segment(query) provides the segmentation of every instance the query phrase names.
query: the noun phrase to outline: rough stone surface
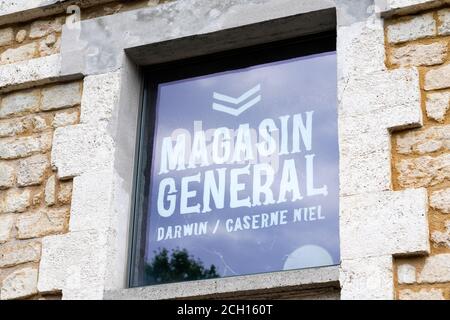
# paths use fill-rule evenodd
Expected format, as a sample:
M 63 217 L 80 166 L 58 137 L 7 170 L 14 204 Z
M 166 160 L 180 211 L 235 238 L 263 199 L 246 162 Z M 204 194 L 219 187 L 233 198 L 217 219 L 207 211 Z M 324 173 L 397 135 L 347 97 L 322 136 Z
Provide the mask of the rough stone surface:
M 47 236 L 52 234 L 61 233 L 65 231 L 68 223 L 69 211 L 67 208 L 57 208 L 55 209 L 42 209 L 36 212 L 23 214 L 19 216 L 16 223 L 19 239 L 27 239 Z
M 427 116 L 432 119 L 438 122 L 444 122 L 447 112 L 450 107 L 450 92 L 436 92 L 434 93 L 430 93 L 427 95 L 426 108 Z
M 46 206 L 53 206 L 56 202 L 56 177 L 57 176 L 53 175 L 47 180 L 45 188 L 45 202 Z
M 61 63 L 61 58 L 59 54 L 54 55 L 6 65 L 0 65 L 0 91 L 9 91 L 28 87 L 32 85 L 34 86 L 48 83 L 54 81 L 60 77 Z
M 35 43 L 29 43 L 16 48 L 7 49 L 7 50 L 3 52 L 0 56 L 0 64 L 8 64 L 12 63 L 31 59 L 35 57 L 37 53 L 37 44 Z
M 42 102 L 41 109 L 45 111 L 66 108 L 71 107 L 75 105 L 80 104 L 81 100 L 81 87 L 80 83 L 74 81 L 74 83 L 52 86 L 53 87 L 43 89 L 42 94 Z
M 424 156 L 418 158 L 401 160 L 396 166 L 398 173 L 398 183 L 404 188 L 411 188 L 435 186 L 450 178 L 450 154 L 444 154 L 436 157 Z
M 0 203 L 0 213 L 8 213 L 23 212 L 30 206 L 31 202 L 31 194 L 29 190 L 10 189 L 4 192 L 3 199 Z
M 425 84 L 424 86 L 425 90 L 434 90 L 448 88 L 450 87 L 450 77 L 448 76 L 450 73 L 450 64 L 448 64 L 438 68 L 428 71 L 425 77 Z
M 101 171 L 94 173 L 87 173 L 74 178 L 73 184 L 72 205 L 71 209 L 70 230 L 73 231 L 80 231 L 88 229 L 106 229 L 110 223 L 112 196 L 113 190 L 111 173 L 107 171 Z M 96 182 L 102 181 L 104 182 L 100 185 Z
M 450 248 L 450 220 L 447 224 L 447 227 L 445 232 L 435 231 L 432 233 L 431 238 L 432 241 L 436 247 L 441 247 Z
M 363 300 L 367 299 L 374 300 L 392 300 L 394 297 L 394 290 L 392 264 L 393 266 L 392 256 L 388 256 L 370 257 L 361 259 L 343 260 L 341 264 L 340 282 L 341 284 L 341 300 Z
M 450 35 L 450 9 L 445 9 L 438 12 L 438 18 L 440 22 L 438 29 L 438 33 L 445 36 Z
M 450 282 L 450 254 L 441 254 L 437 255 L 431 256 L 427 258 L 425 264 L 422 269 L 419 273 L 418 278 L 418 283 L 431 283 Z
M 0 244 L 4 243 L 10 239 L 11 235 L 12 229 L 15 219 L 14 215 L 1 214 L 0 217 Z
M 2 120 L 0 120 L 0 138 L 3 137 L 8 137 L 24 133 L 32 127 L 31 121 L 29 118 L 25 117 L 26 118 L 17 118 Z
M 18 242 L 9 242 L 0 246 L 0 267 L 8 267 L 17 265 L 29 262 L 38 262 L 40 257 L 41 248 L 41 244 L 36 241 L 22 241 Z
M 416 282 L 416 269 L 413 265 L 407 264 L 402 264 L 398 266 L 398 273 L 397 271 L 398 279 L 398 283 L 401 284 L 411 284 Z
M 20 298 L 24 298 L 38 293 L 37 288 L 38 272 L 37 268 L 28 267 L 14 271 L 6 277 L 3 281 L 1 286 L 0 297 L 1 300 L 7 300 Z
M 16 35 L 16 38 L 15 38 L 18 43 L 21 43 L 26 39 L 27 35 L 27 31 L 23 29 L 21 30 L 19 30 Z
M 77 123 L 79 117 L 77 112 L 71 111 L 73 112 L 60 112 L 56 114 L 55 114 L 54 118 L 52 122 L 52 126 L 55 128 L 60 127 L 71 125 L 73 125 Z
M 84 79 L 82 104 L 81 107 L 81 114 L 80 123 L 93 123 L 97 121 L 109 119 L 111 117 L 113 108 L 118 103 L 120 88 L 120 72 L 107 73 L 109 74 L 89 76 Z
M 4 29 L 0 29 L 0 47 L 9 45 L 13 42 L 14 38 L 13 28 L 6 28 Z
M 448 46 L 446 42 L 436 42 L 431 44 L 413 44 L 407 45 L 403 47 L 398 48 L 394 48 L 391 57 L 391 63 L 402 67 L 411 66 L 427 66 L 441 64 L 446 60 L 448 50 Z
M 77 125 L 59 128 L 55 129 L 54 142 L 52 150 L 52 165 L 57 168 L 59 177 L 63 179 L 77 176 L 87 171 L 97 171 L 103 168 L 110 167 L 113 160 L 113 143 L 110 136 L 107 134 L 105 124 L 100 123 L 96 125 Z
M 51 133 L 44 133 L 39 135 L 16 138 L 11 138 L 0 140 L 0 159 L 15 159 L 29 156 L 35 153 L 41 152 L 42 153 L 49 151 L 51 149 L 52 141 L 52 137 Z
M 72 195 L 72 187 L 73 185 L 71 181 L 67 182 L 61 181 L 59 185 L 57 196 L 58 203 L 62 205 L 66 205 L 71 203 Z
M 401 154 L 423 154 L 430 153 L 438 151 L 450 151 L 450 126 L 442 126 L 440 127 L 432 127 L 428 128 L 423 131 L 410 131 L 397 137 L 397 152 Z
M 49 236 L 44 238 L 42 244 L 42 256 L 39 269 L 39 273 L 38 288 L 40 292 L 52 292 L 58 290 L 63 290 L 63 299 L 101 299 L 103 296 L 106 252 L 107 238 L 107 232 L 85 231 L 83 232 L 73 232 L 63 235 Z
M 16 115 L 37 110 L 39 105 L 39 90 L 29 90 L 21 92 L 15 93 L 6 96 L 1 100 L 0 111 L 0 117 L 6 117 L 12 115 Z
M 9 188 L 13 186 L 15 181 L 15 174 L 14 167 L 6 163 L 2 162 L 0 162 L 0 190 Z
M 429 236 L 427 215 L 428 207 L 426 189 L 413 189 L 396 192 L 385 192 L 370 194 L 365 194 L 341 198 L 340 230 L 341 246 L 341 259 L 353 259 L 365 257 L 404 254 L 424 253 L 429 252 Z
M 43 20 L 37 21 L 32 23 L 30 31 L 29 37 L 33 39 L 37 38 L 41 38 L 45 36 L 54 32 L 61 32 L 63 21 L 61 18 L 57 18 L 59 19 L 49 20 Z
M 425 14 L 415 17 L 414 17 L 409 20 L 391 25 L 387 26 L 387 38 L 390 43 L 399 43 L 414 40 L 421 38 L 432 36 L 436 34 L 436 23 L 434 19 L 433 14 Z
M 17 173 L 17 182 L 19 186 L 23 187 L 25 186 L 38 185 L 42 183 L 46 172 L 50 165 L 47 155 L 39 154 L 19 161 Z
M 445 300 L 443 293 L 444 292 L 440 289 L 422 289 L 419 291 L 413 291 L 409 289 L 405 289 L 400 291 L 399 295 L 399 299 L 402 300 Z
M 450 188 L 447 188 L 442 190 L 436 191 L 432 193 L 430 199 L 430 203 L 431 207 L 444 213 L 450 213 Z

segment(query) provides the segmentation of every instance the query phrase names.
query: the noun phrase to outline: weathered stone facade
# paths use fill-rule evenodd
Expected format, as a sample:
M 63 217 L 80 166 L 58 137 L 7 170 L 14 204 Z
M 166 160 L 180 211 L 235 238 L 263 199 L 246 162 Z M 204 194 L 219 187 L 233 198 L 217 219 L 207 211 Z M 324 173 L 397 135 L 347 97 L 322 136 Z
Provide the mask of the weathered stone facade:
M 450 218 L 448 217 L 450 201 L 449 181 L 450 177 L 450 115 L 448 111 L 450 107 L 450 70 L 447 65 L 450 61 L 449 49 L 450 21 L 450 8 L 440 8 L 417 14 L 388 20 L 386 24 L 387 65 L 393 69 L 397 68 L 418 67 L 421 78 L 421 95 L 424 123 L 423 128 L 398 132 L 392 136 L 394 173 L 393 182 L 396 190 L 420 187 L 427 187 L 429 198 L 429 218 L 431 249 L 430 256 L 421 258 L 400 258 L 396 259 L 397 279 L 397 297 L 401 299 L 450 299 L 449 271 L 450 267 Z
M 256 290 L 259 296 L 283 297 L 279 288 L 317 284 L 332 287 L 331 298 L 358 299 L 450 299 L 450 48 L 450 1 L 418 0 L 314 0 L 253 0 L 95 1 L 87 0 L 73 1 L 47 0 L 43 9 L 36 1 L 0 1 L 0 299 L 34 298 L 95 299 L 132 297 L 136 298 L 211 297 Z M 220 279 L 199 284 L 171 285 L 154 291 L 143 289 L 126 290 L 126 264 L 134 152 L 140 84 L 137 66 L 209 53 L 331 29 L 338 28 L 339 132 L 341 160 L 341 241 L 342 263 L 339 269 L 280 274 L 241 280 Z M 239 30 L 245 26 L 295 16 L 298 22 L 280 23 L 274 33 L 247 29 L 250 44 L 240 32 L 221 35 L 222 30 Z M 336 7 L 337 26 L 324 22 L 301 24 L 302 16 Z M 217 47 L 199 46 L 195 35 L 211 36 Z M 166 41 L 173 44 L 165 54 L 156 44 Z M 289 292 L 289 297 L 322 297 L 318 294 L 305 294 Z M 179 40 L 191 37 L 192 44 Z M 227 37 L 226 46 L 218 40 Z M 336 282 L 342 289 L 336 294 Z

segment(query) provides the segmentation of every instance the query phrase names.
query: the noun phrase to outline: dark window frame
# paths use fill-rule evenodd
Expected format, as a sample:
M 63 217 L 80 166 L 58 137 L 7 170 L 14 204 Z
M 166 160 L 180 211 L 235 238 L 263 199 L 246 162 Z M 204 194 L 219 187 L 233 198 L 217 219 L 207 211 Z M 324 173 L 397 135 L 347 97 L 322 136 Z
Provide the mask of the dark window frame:
M 142 79 L 142 100 L 139 111 L 135 169 L 134 168 L 133 202 L 130 229 L 130 237 L 128 253 L 128 287 L 137 287 L 142 286 L 142 275 L 139 271 L 139 266 L 142 262 L 145 252 L 147 216 L 148 210 L 148 195 L 151 184 L 150 174 L 152 163 L 147 159 L 152 159 L 152 155 L 156 126 L 156 102 L 158 85 L 162 83 L 233 70 L 320 53 L 336 51 L 336 31 L 322 33 L 279 41 L 248 47 L 156 65 L 141 67 Z

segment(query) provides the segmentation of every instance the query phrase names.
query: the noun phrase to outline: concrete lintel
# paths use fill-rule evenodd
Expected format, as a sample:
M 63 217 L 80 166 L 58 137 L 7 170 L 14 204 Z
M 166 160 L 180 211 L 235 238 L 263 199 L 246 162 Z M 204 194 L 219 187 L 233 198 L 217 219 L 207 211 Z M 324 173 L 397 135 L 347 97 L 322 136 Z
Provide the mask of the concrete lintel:
M 181 298 L 197 298 L 201 297 L 210 298 L 223 298 L 231 295 L 232 297 L 245 296 L 250 296 L 257 293 L 259 290 L 270 291 L 275 291 L 282 288 L 285 291 L 289 291 L 289 287 L 292 291 L 322 288 L 339 288 L 339 266 L 308 269 L 244 276 L 198 281 L 143 287 L 128 289 L 109 291 L 105 292 L 105 300 L 153 300 Z
M 333 0 L 269 0 L 179 0 L 152 8 L 140 9 L 81 22 L 80 29 L 64 27 L 62 41 L 63 74 L 82 73 L 86 75 L 104 73 L 119 69 L 123 60 L 124 49 L 137 64 L 156 63 L 236 48 L 324 31 L 334 30 L 336 26 L 336 18 Z

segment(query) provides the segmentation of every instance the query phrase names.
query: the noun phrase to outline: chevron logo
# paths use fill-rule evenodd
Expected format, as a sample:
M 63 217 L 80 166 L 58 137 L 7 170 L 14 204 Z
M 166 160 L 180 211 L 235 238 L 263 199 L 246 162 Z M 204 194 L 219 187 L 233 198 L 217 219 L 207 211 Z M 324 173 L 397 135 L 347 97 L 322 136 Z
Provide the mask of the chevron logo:
M 236 98 L 225 95 L 215 92 L 213 93 L 213 97 L 215 101 L 212 106 L 213 110 L 229 114 L 237 117 L 238 116 L 261 101 L 262 98 L 260 94 L 256 95 L 261 92 L 261 86 L 259 83 L 258 85 L 241 95 L 240 97 Z M 234 106 L 227 106 L 222 103 L 233 105 Z

